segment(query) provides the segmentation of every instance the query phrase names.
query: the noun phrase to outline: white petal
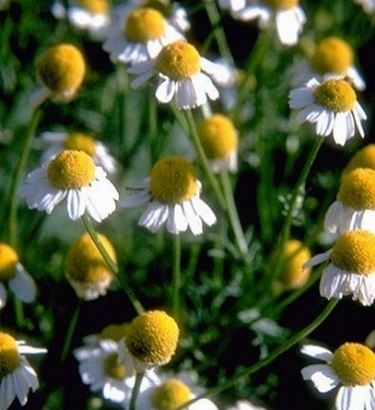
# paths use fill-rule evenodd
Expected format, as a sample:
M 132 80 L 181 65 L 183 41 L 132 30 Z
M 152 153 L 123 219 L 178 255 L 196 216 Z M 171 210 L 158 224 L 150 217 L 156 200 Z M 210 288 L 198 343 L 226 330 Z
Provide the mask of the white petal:
M 198 197 L 191 199 L 191 203 L 195 211 L 200 218 L 209 226 L 211 226 L 216 223 L 217 219 L 214 213 L 208 205 Z
M 187 230 L 188 224 L 184 213 L 180 204 L 174 204 L 176 205 L 171 205 L 169 209 L 169 213 L 167 221 L 167 231 L 173 234 L 177 234 L 180 232 L 184 232 Z
M 326 213 L 324 221 L 324 227 L 325 231 L 333 234 L 337 233 L 338 227 L 341 220 L 343 206 L 341 201 L 336 201 L 331 204 Z
M 156 201 L 152 201 L 149 205 L 140 218 L 138 224 L 147 228 L 152 232 L 156 232 L 160 229 L 167 219 L 170 211 L 169 206 Z
M 332 352 L 326 348 L 320 346 L 314 345 L 304 345 L 301 349 L 301 353 L 302 353 L 311 357 L 328 362 L 332 357 Z
M 319 254 L 318 254 L 314 256 L 306 262 L 303 266 L 304 269 L 312 267 L 320 264 L 329 260 L 330 256 L 331 256 L 332 250 L 329 250 L 323 253 Z
M 330 366 L 322 364 L 318 364 L 316 365 L 311 365 L 306 367 L 301 370 L 302 375 L 304 380 L 311 380 L 314 384 L 315 387 L 319 392 L 324 393 L 329 391 L 335 388 L 339 383 L 338 377 Z
M 36 296 L 36 285 L 33 279 L 25 270 L 22 265 L 18 263 L 16 267 L 16 274 L 9 282 L 9 286 L 15 294 L 19 299 L 26 303 L 30 303 L 34 301 Z
M 195 212 L 190 202 L 191 201 L 185 201 L 182 205 L 183 209 L 191 231 L 194 235 L 198 235 L 202 233 L 203 229 L 202 222 L 200 218 Z
M 155 94 L 157 99 L 162 103 L 169 103 L 173 98 L 176 92 L 176 83 L 172 80 L 168 79 L 164 79 L 158 86 Z
M 350 131 L 347 126 L 346 116 L 350 114 L 343 112 L 338 112 L 337 114 L 336 112 L 335 122 L 333 132 L 333 137 L 335 141 L 338 145 L 345 145 L 345 143 L 350 137 Z
M 2 283 L 0 283 L 0 309 L 4 307 L 6 303 L 7 299 L 6 289 Z
M 15 393 L 11 375 L 8 374 L 1 379 L 0 384 L 0 409 L 1 409 L 5 410 L 9 408 L 13 401 L 15 397 Z
M 142 190 L 142 192 L 138 192 L 134 194 L 132 194 L 126 197 L 120 201 L 120 206 L 127 208 L 131 208 L 136 207 L 145 203 L 149 202 L 151 198 L 150 194 L 148 190 Z

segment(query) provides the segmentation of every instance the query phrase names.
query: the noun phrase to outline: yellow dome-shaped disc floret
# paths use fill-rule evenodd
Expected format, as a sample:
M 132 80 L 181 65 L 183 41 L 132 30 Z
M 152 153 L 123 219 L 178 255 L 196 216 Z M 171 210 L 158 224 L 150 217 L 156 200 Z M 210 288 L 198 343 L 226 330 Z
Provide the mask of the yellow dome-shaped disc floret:
M 237 131 L 232 122 L 228 117 L 220 114 L 215 114 L 203 120 L 200 125 L 198 131 L 205 153 L 209 159 L 220 159 L 225 158 L 237 149 L 238 139 Z
M 166 22 L 164 16 L 160 12 L 153 8 L 141 7 L 130 12 L 125 22 L 124 33 L 127 39 L 133 42 L 137 42 L 141 43 L 159 38 L 164 35 L 166 28 Z
M 95 14 L 105 14 L 107 13 L 109 9 L 109 5 L 107 0 L 75 0 L 75 3 L 79 6 Z
M 289 290 L 298 288 L 304 285 L 309 277 L 310 273 L 310 269 L 304 269 L 303 266 L 311 257 L 311 251 L 298 240 L 290 240 L 285 243 L 283 254 L 283 265 L 280 274 L 280 280 L 284 288 Z
M 156 58 L 156 69 L 160 72 L 175 81 L 187 79 L 199 72 L 201 68 L 201 58 L 196 48 L 192 45 L 183 40 L 179 40 L 164 47 Z
M 113 340 L 117 342 L 124 338 L 126 335 L 126 331 L 129 325 L 129 323 L 124 323 L 120 324 L 112 324 L 107 326 L 101 331 L 100 336 L 101 339 L 109 339 Z
M 123 380 L 126 376 L 127 375 L 125 366 L 123 364 L 119 364 L 118 361 L 118 354 L 116 353 L 112 353 L 105 358 L 104 363 L 104 371 L 106 375 L 112 378 L 119 380 Z
M 170 379 L 159 386 L 155 389 L 151 397 L 151 403 L 153 407 L 158 410 L 172 410 L 182 405 L 191 399 L 192 395 L 190 390 L 185 384 L 180 381 L 176 379 Z
M 348 231 L 337 239 L 332 249 L 331 260 L 334 265 L 344 271 L 357 274 L 368 275 L 375 272 L 375 235 L 367 231 L 355 230 L 357 231 Z
M 375 210 L 375 170 L 367 168 L 357 168 L 352 171 L 344 175 L 340 187 L 337 197 L 345 206 L 355 209 L 364 209 Z
M 311 58 L 311 65 L 314 70 L 321 74 L 330 73 L 345 73 L 350 68 L 353 63 L 353 51 L 349 44 L 340 38 L 334 37 L 329 37 L 322 40 L 317 46 Z
M 0 281 L 3 281 L 11 279 L 15 276 L 16 272 L 16 265 L 19 260 L 18 256 L 14 249 L 8 245 L 4 243 L 0 243 Z
M 95 165 L 93 159 L 83 151 L 68 150 L 64 150 L 53 159 L 50 163 L 47 170 L 47 177 L 52 186 L 61 189 L 77 189 L 89 185 L 95 178 Z
M 334 112 L 343 112 L 350 111 L 354 106 L 357 100 L 355 91 L 352 87 L 347 81 L 339 79 L 332 79 L 324 82 L 316 88 L 314 94 L 316 102 L 322 106 Z
M 193 166 L 185 158 L 178 156 L 168 156 L 158 161 L 152 168 L 150 178 L 150 188 L 152 196 L 158 201 L 169 204 L 180 203 L 190 199 L 197 194 L 199 188 L 197 182 Z
M 84 58 L 81 52 L 74 46 L 70 44 L 62 44 L 51 47 L 42 54 L 37 63 L 37 70 L 38 76 L 45 86 L 54 93 L 74 93 L 80 86 L 85 76 L 86 66 Z
M 79 132 L 70 132 L 67 136 L 63 144 L 65 149 L 70 150 L 84 151 L 84 152 L 92 157 L 96 155 L 96 147 L 94 138 L 87 134 Z
M 368 144 L 368 145 L 359 150 L 351 159 L 345 168 L 343 172 L 344 175 L 349 172 L 356 168 L 369 168 L 375 170 L 375 144 Z
M 20 355 L 18 351 L 17 344 L 14 338 L 8 334 L 0 331 L 0 379 L 8 374 L 13 372 L 20 364 L 21 360 Z
M 296 7 L 297 6 L 298 6 L 299 1 L 297 0 L 265 0 L 265 3 L 270 7 L 277 10 L 286 9 L 291 9 Z
M 358 343 L 345 343 L 338 348 L 334 353 L 331 362 L 331 366 L 338 376 L 341 382 L 345 386 L 360 386 L 367 385 L 374 381 L 375 377 L 375 353 L 366 346 Z
M 68 279 L 84 284 L 94 284 L 107 281 L 112 279 L 113 275 L 95 244 L 87 232 L 73 242 L 67 254 L 65 271 Z M 116 255 L 113 247 L 108 239 L 104 235 L 97 233 L 99 239 L 110 257 L 114 261 L 116 261 Z
M 157 310 L 142 313 L 132 321 L 127 329 L 126 344 L 129 351 L 135 358 L 144 363 L 151 365 L 162 365 L 168 363 L 176 351 L 179 334 L 179 329 L 174 319 L 164 312 Z

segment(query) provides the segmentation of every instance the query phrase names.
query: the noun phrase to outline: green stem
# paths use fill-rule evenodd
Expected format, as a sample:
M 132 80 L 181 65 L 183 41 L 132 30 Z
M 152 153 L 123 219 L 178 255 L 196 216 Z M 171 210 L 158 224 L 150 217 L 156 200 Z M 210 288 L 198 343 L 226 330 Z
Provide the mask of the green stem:
M 238 374 L 234 376 L 221 385 L 208 389 L 205 393 L 198 396 L 174 410 L 180 410 L 189 406 L 193 403 L 201 399 L 218 393 L 234 385 L 242 378 L 247 377 L 265 367 L 274 361 L 279 356 L 291 348 L 303 339 L 305 338 L 324 322 L 333 310 L 339 301 L 336 299 L 332 299 L 321 313 L 308 325 L 294 335 L 284 343 L 271 352 L 268 356 L 254 364 Z
M 129 410 L 136 410 L 136 403 L 137 399 L 140 389 L 141 385 L 144 375 L 143 371 L 142 373 L 137 373 L 135 383 L 132 390 L 131 398 L 129 408 Z
M 24 325 L 24 312 L 23 305 L 22 301 L 15 296 L 13 298 L 14 313 L 15 313 L 16 324 L 19 329 L 22 329 Z
M 38 110 L 35 110 L 32 116 L 28 127 L 20 156 L 15 170 L 13 174 L 11 184 L 9 196 L 9 206 L 8 229 L 8 239 L 9 243 L 12 247 L 16 247 L 17 237 L 17 220 L 18 198 L 18 192 L 24 173 L 27 161 L 31 148 L 33 138 L 42 113 Z
M 150 162 L 152 166 L 158 159 L 159 154 L 158 145 L 157 120 L 157 106 L 155 98 L 153 98 L 153 95 L 150 95 L 148 105 L 148 116 L 149 134 L 149 138 Z
M 63 362 L 66 358 L 69 352 L 71 345 L 73 337 L 74 332 L 77 324 L 81 306 L 81 302 L 80 300 L 71 319 L 69 323 L 69 326 L 66 335 L 62 352 L 60 360 L 60 362 Z
M 249 261 L 248 256 L 248 248 L 246 239 L 242 229 L 233 195 L 233 191 L 228 173 L 227 171 L 222 171 L 220 174 L 221 183 L 223 188 L 224 195 L 226 202 L 226 207 L 229 220 L 230 224 L 232 228 L 235 239 L 235 241 L 241 256 L 246 265 Z
M 178 319 L 180 316 L 180 299 L 181 277 L 181 242 L 180 237 L 177 233 L 177 235 L 173 235 L 173 300 L 173 313 L 175 318 Z
M 106 263 L 115 276 L 119 282 L 122 288 L 127 295 L 137 313 L 140 314 L 144 312 L 144 308 L 140 302 L 136 297 L 133 291 L 125 280 L 120 274 L 118 266 L 111 258 L 102 243 L 97 233 L 93 227 L 91 219 L 87 215 L 83 215 L 82 220 L 86 229 Z
M 226 209 L 226 202 L 217 180 L 213 173 L 205 153 L 198 134 L 192 112 L 189 110 L 185 110 L 185 116 L 191 138 L 194 145 L 202 168 L 205 174 L 212 189 L 213 190 L 221 208 L 224 210 Z

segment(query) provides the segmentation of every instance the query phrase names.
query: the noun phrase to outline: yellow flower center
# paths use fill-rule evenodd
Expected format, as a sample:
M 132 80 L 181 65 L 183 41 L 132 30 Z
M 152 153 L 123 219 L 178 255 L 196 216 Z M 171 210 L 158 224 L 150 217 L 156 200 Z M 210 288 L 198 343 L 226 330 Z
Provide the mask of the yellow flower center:
M 346 167 L 345 166 L 344 173 L 349 172 L 356 168 L 370 168 L 375 170 L 375 144 L 369 144 L 363 148 L 358 151 L 351 159 Z
M 299 1 L 297 0 L 264 0 L 267 5 L 272 8 L 277 10 L 284 9 L 291 9 L 296 7 L 297 6 L 298 6 Z
M 316 88 L 314 94 L 316 102 L 322 106 L 332 111 L 337 112 L 341 112 L 350 111 L 353 107 L 356 101 L 356 96 L 355 92 L 351 86 L 347 81 L 343 80 L 335 79 L 327 80 Z
M 112 378 L 120 380 L 126 378 L 127 373 L 124 365 L 120 364 L 117 362 L 118 358 L 118 354 L 117 353 L 113 353 L 111 354 L 110 354 L 105 358 L 103 366 L 104 366 L 104 371 L 106 375 Z
M 337 197 L 345 206 L 355 209 L 375 209 L 375 170 L 368 168 L 357 168 L 352 171 L 344 175 L 340 187 Z
M 68 44 L 60 44 L 50 48 L 42 54 L 37 63 L 37 73 L 42 82 L 54 93 L 75 92 L 80 86 L 84 78 L 86 67 L 83 55 L 75 46 Z
M 19 365 L 21 361 L 20 354 L 19 355 L 17 344 L 14 338 L 8 334 L 0 331 L 0 379 L 8 374 L 13 372 Z
M 182 157 L 176 156 L 168 156 L 158 161 L 153 167 L 151 171 L 150 189 L 153 197 L 157 200 L 164 203 L 181 203 L 192 198 L 193 196 L 197 194 L 198 186 L 193 166 L 188 161 Z
M 137 42 L 142 43 L 162 37 L 164 35 L 166 28 L 166 23 L 165 19 L 161 13 L 155 9 L 142 7 L 132 11 L 128 16 L 125 23 L 124 32 L 127 39 L 133 42 Z
M 109 6 L 107 0 L 76 0 L 76 4 L 81 7 L 95 14 L 105 14 L 108 12 Z
M 113 276 L 104 259 L 87 232 L 73 242 L 67 254 L 65 271 L 68 278 L 69 279 L 85 284 L 94 284 L 104 282 Z M 108 239 L 104 235 L 97 233 L 98 236 L 106 251 L 113 261 L 116 261 L 116 255 L 114 249 Z
M 170 379 L 159 386 L 155 389 L 151 397 L 151 402 L 154 409 L 161 410 L 172 410 L 185 403 L 191 399 L 192 395 L 190 390 L 185 384 L 180 381 L 176 379 Z
M 364 345 L 356 343 L 345 343 L 338 348 L 334 353 L 331 363 L 331 366 L 338 376 L 341 382 L 345 386 L 369 385 L 375 378 L 375 353 L 370 349 Z
M 53 159 L 48 166 L 47 171 L 47 176 L 49 181 L 53 187 L 61 189 L 77 189 L 89 185 L 95 178 L 95 165 L 92 158 L 83 151 L 68 150 L 64 150 Z
M 374 274 L 375 268 L 375 235 L 366 231 L 354 230 L 356 231 L 348 231 L 337 239 L 333 247 L 331 257 L 333 264 L 342 270 L 347 272 L 364 275 Z
M 303 264 L 308 261 L 311 257 L 311 253 L 309 249 L 301 242 L 297 240 L 289 240 L 285 245 L 283 253 L 283 266 L 280 274 L 280 278 L 283 285 L 286 289 L 295 289 L 303 286 L 306 282 L 310 274 L 310 269 L 304 269 Z
M 192 45 L 183 40 L 179 40 L 164 47 L 156 58 L 156 70 L 175 81 L 187 79 L 199 72 L 201 68 L 201 58 L 196 48 Z
M 311 65 L 314 70 L 322 74 L 329 73 L 345 73 L 352 64 L 353 62 L 353 50 L 346 42 L 341 39 L 334 37 L 328 37 L 320 42 L 317 46 L 311 59 Z
M 162 365 L 169 362 L 177 347 L 179 333 L 179 329 L 174 319 L 162 311 L 155 310 L 146 312 L 135 318 L 130 324 L 127 331 L 126 344 L 131 354 L 139 360 L 145 363 L 156 365 Z
M 209 159 L 220 159 L 228 156 L 237 149 L 238 141 L 237 131 L 229 118 L 220 114 L 215 114 L 201 122 L 198 131 L 205 153 Z
M 124 338 L 126 335 L 126 331 L 129 325 L 128 323 L 124 323 L 120 324 L 112 324 L 107 326 L 101 331 L 100 336 L 101 339 L 109 339 L 113 340 L 117 342 Z
M 8 245 L 4 243 L 0 243 L 0 281 L 3 281 L 11 279 L 15 276 L 16 272 L 16 265 L 19 260 L 18 256 L 14 249 Z
M 96 149 L 95 140 L 90 136 L 86 134 L 78 132 L 73 132 L 68 134 L 63 144 L 65 149 L 72 150 L 84 151 L 84 152 L 92 157 L 96 155 Z

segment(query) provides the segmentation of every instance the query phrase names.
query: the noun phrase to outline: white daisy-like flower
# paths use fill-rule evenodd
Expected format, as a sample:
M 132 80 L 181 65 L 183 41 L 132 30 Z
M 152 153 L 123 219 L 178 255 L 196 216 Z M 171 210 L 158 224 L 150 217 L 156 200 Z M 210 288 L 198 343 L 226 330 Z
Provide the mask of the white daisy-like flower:
M 29 174 L 23 187 L 22 192 L 30 209 L 36 209 L 51 214 L 56 205 L 67 198 L 67 210 L 69 218 L 73 220 L 77 220 L 87 212 L 95 221 L 100 222 L 111 214 L 116 208 L 116 201 L 119 197 L 117 190 L 107 178 L 104 170 L 100 167 L 96 166 L 92 158 L 83 151 L 65 150 L 51 160 L 46 162 L 39 168 Z
M 302 31 L 303 26 L 306 21 L 306 17 L 302 9 L 299 5 L 299 0 L 247 0 L 246 6 L 236 11 L 232 12 L 233 17 L 245 21 L 258 19 L 258 24 L 260 28 L 265 28 L 271 25 L 275 25 L 280 42 L 285 45 L 290 46 L 294 45 L 298 43 L 299 35 Z
M 158 161 L 153 167 L 151 171 L 151 175 L 141 187 L 135 189 L 136 193 L 123 199 L 121 203 L 125 208 L 135 207 L 144 203 L 148 203 L 148 206 L 138 222 L 140 226 L 144 226 L 152 232 L 156 232 L 165 224 L 168 231 L 173 234 L 178 234 L 184 232 L 188 229 L 195 235 L 200 235 L 203 231 L 203 222 L 210 226 L 216 222 L 216 216 L 206 203 L 200 199 L 201 183 L 196 179 L 194 167 L 185 159 L 179 156 L 168 156 Z
M 375 170 L 368 168 L 356 168 L 351 171 L 344 174 L 340 186 L 336 201 L 330 206 L 326 214 L 324 222 L 324 227 L 327 232 L 334 234 L 339 233 L 341 234 L 347 231 L 357 229 L 370 231 L 375 233 Z
M 351 295 L 353 300 L 358 300 L 362 305 L 369 306 L 374 302 L 375 296 L 375 234 L 367 231 L 359 230 L 349 231 L 337 238 L 332 248 L 324 253 L 313 256 L 309 261 L 304 264 L 305 268 L 312 267 L 326 261 L 331 262 L 323 271 L 320 283 L 320 295 L 328 299 L 334 298 L 339 299 L 346 295 Z
M 41 133 L 40 137 L 44 145 L 46 145 L 46 149 L 43 154 L 42 159 L 42 163 L 53 158 L 59 153 L 65 149 L 74 150 L 80 150 L 85 152 L 92 157 L 96 165 L 101 166 L 107 173 L 111 174 L 116 171 L 116 162 L 112 155 L 109 152 L 108 148 L 101 142 L 93 138 L 90 134 L 79 132 L 48 132 L 50 131 Z
M 344 175 L 357 168 L 369 168 L 375 171 L 375 144 L 368 144 L 356 152 L 350 160 L 344 169 L 342 173 Z
M 238 156 L 238 132 L 230 118 L 221 114 L 214 114 L 201 121 L 198 128 L 198 132 L 203 148 L 213 170 L 216 173 L 226 170 L 233 172 L 237 172 Z
M 301 350 L 302 353 L 324 362 L 324 364 L 309 365 L 301 370 L 302 376 L 304 380 L 311 380 L 317 390 L 321 393 L 326 393 L 338 387 L 335 403 L 336 410 L 371 410 L 375 408 L 375 353 L 369 348 L 359 343 L 344 343 L 333 352 L 323 347 L 315 345 L 304 345 Z
M 366 13 L 371 14 L 373 14 L 375 11 L 375 0 L 354 0 L 355 2 L 356 3 L 361 5 Z
M 209 76 L 205 73 L 212 74 L 217 68 L 215 64 L 200 56 L 196 48 L 184 40 L 180 40 L 170 44 L 162 49 L 155 60 L 133 65 L 129 68 L 129 72 L 138 76 L 132 81 L 131 86 L 135 89 L 147 81 L 155 74 L 157 75 L 159 80 L 155 94 L 158 101 L 162 103 L 169 103 L 174 99 L 178 108 L 183 109 L 188 109 L 197 107 L 207 103 L 208 99 L 215 100 L 219 97 L 219 93 Z
M 237 12 L 243 9 L 246 5 L 246 0 L 219 0 L 218 3 L 221 8 L 229 10 L 231 12 Z
M 227 410 L 267 410 L 263 407 L 260 407 L 246 400 L 240 400 L 233 405 L 235 406 L 231 406 L 226 409 Z
M 326 79 L 337 78 L 344 78 L 351 82 L 356 89 L 360 90 L 364 90 L 366 85 L 358 70 L 354 65 L 354 53 L 352 47 L 345 41 L 339 37 L 330 36 L 320 41 L 309 59 L 297 62 L 291 69 L 291 80 L 293 86 L 299 86 L 307 82 L 312 78 L 316 78 L 319 82 Z
M 0 331 L 0 410 L 7 410 L 12 404 L 16 396 L 22 407 L 27 403 L 29 390 L 36 391 L 39 386 L 38 378 L 34 370 L 30 365 L 24 354 L 31 354 L 46 353 L 46 349 L 40 348 L 34 348 L 28 345 L 23 341 L 16 341 L 12 336 L 7 333 Z
M 364 131 L 360 122 L 367 119 L 366 114 L 357 100 L 356 94 L 352 86 L 346 81 L 342 79 L 330 79 L 320 83 L 314 78 L 303 86 L 292 90 L 289 95 L 289 106 L 293 109 L 299 110 L 296 118 L 299 123 L 307 121 L 316 125 L 316 134 L 326 136 L 333 134 L 334 141 L 339 145 L 344 145 L 346 141 L 354 136 L 357 129 L 361 137 L 364 137 Z
M 119 9 L 119 16 L 117 20 L 115 19 L 109 32 L 108 36 L 103 45 L 103 49 L 109 53 L 111 61 L 115 63 L 137 63 L 147 61 L 156 57 L 164 46 L 177 40 L 183 38 L 183 35 L 170 24 L 160 11 L 150 7 L 144 7 L 130 8 L 126 7 Z
M 8 282 L 9 287 L 20 300 L 26 303 L 30 303 L 35 300 L 36 292 L 36 285 L 33 279 L 23 266 L 19 261 L 19 257 L 16 251 L 12 247 L 5 243 L 0 243 L 0 309 L 5 306 L 7 298 L 6 289 L 3 283 L 4 281 Z
M 83 383 L 90 385 L 91 391 L 100 393 L 105 399 L 119 403 L 125 407 L 130 401 L 132 392 L 136 378 L 136 374 L 131 356 L 123 356 L 121 364 L 118 362 L 119 342 L 110 338 L 105 339 L 101 338 L 96 345 L 88 345 L 75 349 L 73 353 L 75 358 L 79 361 L 79 370 Z M 145 390 L 151 387 L 159 384 L 159 379 L 156 375 L 153 370 L 148 370 L 143 377 L 140 389 L 140 395 Z

